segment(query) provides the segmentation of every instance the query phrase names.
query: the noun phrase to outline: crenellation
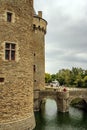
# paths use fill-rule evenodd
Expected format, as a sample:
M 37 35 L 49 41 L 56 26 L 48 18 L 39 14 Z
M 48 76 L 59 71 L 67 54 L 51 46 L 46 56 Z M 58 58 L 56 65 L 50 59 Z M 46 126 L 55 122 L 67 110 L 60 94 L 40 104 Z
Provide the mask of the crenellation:
M 37 15 L 35 15 L 33 21 L 33 25 L 34 29 L 39 29 L 43 31 L 44 33 L 45 35 L 46 33 L 46 31 L 47 21 L 42 18 L 42 15 L 41 17 Z

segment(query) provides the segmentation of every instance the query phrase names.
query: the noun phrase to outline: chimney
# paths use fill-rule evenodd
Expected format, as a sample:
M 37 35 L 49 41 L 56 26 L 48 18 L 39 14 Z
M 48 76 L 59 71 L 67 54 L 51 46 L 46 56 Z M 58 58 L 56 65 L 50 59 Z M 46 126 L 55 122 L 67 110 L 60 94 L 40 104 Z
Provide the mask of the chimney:
M 38 11 L 38 15 L 41 19 L 42 17 L 42 11 Z

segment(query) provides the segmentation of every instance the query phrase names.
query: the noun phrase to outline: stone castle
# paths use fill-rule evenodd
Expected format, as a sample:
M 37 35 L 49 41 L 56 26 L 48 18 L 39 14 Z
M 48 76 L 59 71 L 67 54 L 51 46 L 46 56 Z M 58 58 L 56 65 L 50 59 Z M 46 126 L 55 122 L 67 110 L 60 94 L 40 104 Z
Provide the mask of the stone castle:
M 45 61 L 45 38 L 47 22 L 42 18 L 42 12 L 40 11 L 39 10 L 38 15 L 35 14 L 33 4 L 33 0 L 0 0 L 0 130 L 30 130 L 34 129 L 35 125 L 35 121 L 34 114 L 33 110 L 35 109 L 36 111 L 37 102 L 35 102 L 38 91 L 44 89 L 44 83 Z

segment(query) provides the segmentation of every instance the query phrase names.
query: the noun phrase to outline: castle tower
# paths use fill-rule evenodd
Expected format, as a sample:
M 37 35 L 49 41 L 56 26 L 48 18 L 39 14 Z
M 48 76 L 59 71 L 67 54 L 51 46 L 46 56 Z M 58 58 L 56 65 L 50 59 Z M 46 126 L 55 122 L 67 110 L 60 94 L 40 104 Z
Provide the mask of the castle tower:
M 33 0 L 0 0 L 0 130 L 32 130 L 35 126 L 35 121 L 33 111 L 33 58 L 32 54 L 33 34 L 32 23 L 33 25 Z
M 46 30 L 47 22 L 46 20 L 42 18 L 42 11 L 38 11 L 38 15 L 37 16 L 34 12 L 33 25 L 33 33 L 34 37 L 33 40 L 34 38 L 33 43 L 33 55 L 34 59 L 33 68 L 34 84 L 34 110 L 38 110 L 38 105 L 39 91 L 44 89 L 45 87 L 45 38 Z

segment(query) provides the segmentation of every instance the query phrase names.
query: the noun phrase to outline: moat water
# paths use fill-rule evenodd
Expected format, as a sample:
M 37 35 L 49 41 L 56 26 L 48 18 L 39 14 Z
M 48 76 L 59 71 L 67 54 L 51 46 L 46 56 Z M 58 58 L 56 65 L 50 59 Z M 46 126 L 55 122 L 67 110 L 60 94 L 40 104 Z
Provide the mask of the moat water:
M 36 128 L 33 130 L 87 130 L 87 113 L 83 111 L 76 108 L 70 107 L 69 109 L 69 113 L 63 113 L 57 112 L 57 108 L 56 103 L 54 100 L 47 99 L 46 102 L 45 106 L 43 106 L 41 111 L 39 112 L 35 112 L 36 124 Z

